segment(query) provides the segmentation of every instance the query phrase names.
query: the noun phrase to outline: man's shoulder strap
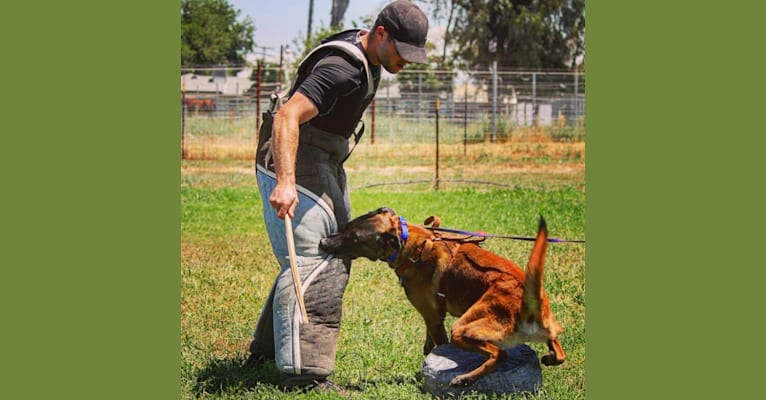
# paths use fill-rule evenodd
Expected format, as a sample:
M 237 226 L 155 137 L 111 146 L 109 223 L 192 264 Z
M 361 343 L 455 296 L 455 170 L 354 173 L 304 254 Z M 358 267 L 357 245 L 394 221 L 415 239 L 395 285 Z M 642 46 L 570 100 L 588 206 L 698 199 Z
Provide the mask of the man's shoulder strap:
M 366 74 L 367 84 L 367 90 L 366 97 L 372 96 L 374 89 L 374 81 L 368 64 L 367 59 L 362 50 L 353 44 L 342 40 L 332 40 L 334 41 L 329 41 L 316 47 L 302 60 L 298 70 L 300 71 L 304 64 L 315 54 L 322 49 L 333 48 L 341 50 L 362 62 Z M 293 84 L 294 88 L 297 83 L 297 79 L 301 78 L 296 76 L 296 82 Z

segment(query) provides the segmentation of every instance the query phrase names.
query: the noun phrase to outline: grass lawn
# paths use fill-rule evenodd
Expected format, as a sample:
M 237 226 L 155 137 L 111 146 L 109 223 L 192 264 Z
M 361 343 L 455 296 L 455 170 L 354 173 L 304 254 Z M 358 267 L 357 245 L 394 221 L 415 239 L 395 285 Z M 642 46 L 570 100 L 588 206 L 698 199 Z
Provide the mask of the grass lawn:
M 181 188 L 182 233 L 181 280 L 181 398 L 236 399 L 339 398 L 333 394 L 282 392 L 275 387 L 277 372 L 272 363 L 247 371 L 240 366 L 247 356 L 247 348 L 261 308 L 278 271 L 261 218 L 261 204 L 252 171 L 252 161 L 209 162 L 184 160 Z M 536 175 L 525 174 L 531 169 L 516 171 L 503 170 L 502 161 L 495 170 L 505 171 L 510 187 L 452 187 L 438 191 L 408 185 L 365 187 L 365 183 L 385 181 L 385 162 L 372 178 L 368 170 L 360 171 L 365 163 L 362 150 L 351 158 L 349 168 L 353 215 L 359 215 L 386 204 L 413 223 L 420 223 L 430 215 L 439 215 L 444 227 L 485 231 L 497 234 L 534 236 L 540 213 L 547 219 L 550 236 L 569 239 L 585 239 L 583 158 L 575 160 L 571 175 L 557 170 L 562 163 L 546 158 L 534 165 L 546 165 L 551 168 L 532 168 Z M 424 357 L 421 353 L 425 330 L 421 317 L 408 302 L 393 272 L 383 263 L 365 260 L 354 260 L 349 284 L 345 293 L 341 334 L 333 379 L 358 399 L 427 399 L 431 397 L 421 391 L 422 380 L 419 373 Z M 532 399 L 580 399 L 585 397 L 585 247 L 581 244 L 550 244 L 544 282 L 555 315 L 565 329 L 560 339 L 567 355 L 566 363 L 556 367 L 543 367 L 543 386 L 540 393 L 526 397 Z M 483 246 L 525 266 L 531 242 L 490 239 Z M 544 344 L 532 344 L 539 354 L 548 351 Z M 474 393 L 463 398 L 497 398 Z M 455 318 L 447 319 L 447 329 Z

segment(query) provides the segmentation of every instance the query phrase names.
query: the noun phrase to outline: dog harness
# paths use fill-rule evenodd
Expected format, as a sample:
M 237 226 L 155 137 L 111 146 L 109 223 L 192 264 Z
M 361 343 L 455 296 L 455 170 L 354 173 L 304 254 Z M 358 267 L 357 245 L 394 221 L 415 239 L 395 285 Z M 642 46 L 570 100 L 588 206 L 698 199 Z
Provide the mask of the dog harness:
M 436 295 L 436 300 L 438 307 L 438 312 L 441 320 L 443 321 L 446 316 L 446 280 L 444 276 L 442 276 L 439 282 L 439 286 Z M 402 283 L 402 275 L 405 269 L 410 266 L 419 263 L 419 260 L 411 257 L 405 260 L 394 270 L 399 278 L 400 286 Z M 406 220 L 403 216 L 398 216 L 400 222 L 401 232 L 399 238 L 401 250 L 403 247 L 409 237 L 409 232 Z M 392 264 L 399 256 L 399 250 L 397 250 L 387 258 L 387 263 Z M 385 210 L 395 214 L 391 209 L 385 208 Z M 435 240 L 441 240 L 441 238 L 435 238 Z M 422 254 L 423 249 L 420 249 Z

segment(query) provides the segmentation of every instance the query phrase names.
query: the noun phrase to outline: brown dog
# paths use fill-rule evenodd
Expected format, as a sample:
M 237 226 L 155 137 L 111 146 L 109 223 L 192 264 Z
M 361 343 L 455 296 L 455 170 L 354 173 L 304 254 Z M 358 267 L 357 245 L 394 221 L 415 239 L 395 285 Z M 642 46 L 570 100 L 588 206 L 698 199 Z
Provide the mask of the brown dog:
M 528 264 L 526 273 L 514 263 L 482 248 L 477 243 L 484 238 L 448 236 L 420 225 L 409 224 L 390 209 L 384 207 L 352 220 L 343 231 L 321 240 L 319 247 L 332 254 L 387 262 L 394 269 L 409 300 L 426 321 L 427 335 L 423 351 L 427 355 L 434 347 L 448 342 L 444 326 L 446 312 L 459 318 L 454 323 L 451 330 L 452 344 L 460 348 L 484 354 L 488 359 L 474 370 L 453 379 L 450 385 L 467 386 L 493 371 L 507 355 L 502 349 L 526 342 L 546 342 L 551 351 L 540 359 L 544 365 L 559 365 L 566 359 L 557 337 L 563 330 L 552 314 L 547 296 L 542 285 L 545 253 L 547 245 L 547 230 L 544 219 L 540 218 L 540 226 Z M 429 217 L 425 223 L 439 224 L 438 218 Z

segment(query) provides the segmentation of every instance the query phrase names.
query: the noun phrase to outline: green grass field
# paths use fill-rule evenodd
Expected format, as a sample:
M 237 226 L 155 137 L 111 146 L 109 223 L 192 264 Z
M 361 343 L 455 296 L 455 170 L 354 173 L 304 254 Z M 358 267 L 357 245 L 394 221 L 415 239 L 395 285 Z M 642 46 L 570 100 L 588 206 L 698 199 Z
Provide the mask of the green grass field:
M 277 373 L 272 363 L 248 371 L 241 367 L 259 312 L 278 271 L 270 248 L 261 217 L 261 204 L 252 171 L 252 161 L 194 162 L 184 161 L 181 194 L 182 225 L 181 304 L 181 398 L 236 399 L 339 398 L 334 394 L 282 392 L 274 386 Z M 534 163 L 554 168 L 552 173 L 540 168 L 537 175 L 507 172 L 507 182 L 517 182 L 513 187 L 453 187 L 448 190 L 434 191 L 426 187 L 384 186 L 358 189 L 352 192 L 352 213 L 358 215 L 386 204 L 416 224 L 433 214 L 442 218 L 442 226 L 502 234 L 530 236 L 535 234 L 539 214 L 546 218 L 551 236 L 570 239 L 585 239 L 584 174 L 581 168 L 564 175 L 554 169 L 557 164 L 544 157 Z M 426 399 L 431 397 L 422 392 L 419 372 L 424 358 L 421 352 L 425 331 L 421 317 L 408 302 L 393 272 L 383 263 L 355 260 L 344 300 L 343 317 L 335 371 L 331 379 L 346 388 L 354 399 Z M 540 393 L 526 397 L 532 399 L 581 399 L 585 397 L 585 247 L 581 244 L 550 244 L 544 281 L 554 313 L 566 330 L 560 338 L 568 359 L 559 367 L 543 367 L 543 386 Z M 524 266 L 531 248 L 531 242 L 489 239 L 484 246 Z M 350 187 L 363 187 L 366 182 L 386 181 L 385 171 L 358 171 L 370 159 L 355 154 L 350 162 Z M 498 397 L 473 394 L 463 398 L 489 399 Z M 539 354 L 548 350 L 544 344 L 532 344 Z M 574 163 L 585 164 L 580 157 Z M 447 329 L 454 319 L 448 318 Z

